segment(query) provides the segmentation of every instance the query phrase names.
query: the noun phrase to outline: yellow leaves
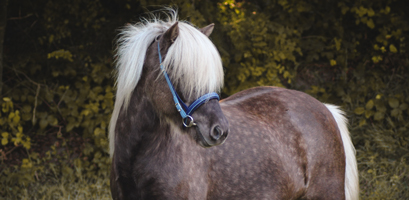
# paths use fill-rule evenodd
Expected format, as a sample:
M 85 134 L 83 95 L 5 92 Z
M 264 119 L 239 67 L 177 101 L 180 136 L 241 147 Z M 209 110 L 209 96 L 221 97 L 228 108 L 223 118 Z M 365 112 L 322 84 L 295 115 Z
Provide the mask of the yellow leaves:
M 324 93 L 326 92 L 325 89 L 318 86 L 313 86 L 315 85 L 311 86 L 311 89 L 306 91 L 307 93 L 311 94 Z
M 377 94 L 375 98 L 368 100 L 364 107 L 359 107 L 355 108 L 354 113 L 357 115 L 363 115 L 364 113 L 365 118 L 361 118 L 359 122 L 359 126 L 364 126 L 367 122 L 366 120 L 373 117 L 373 120 L 378 121 L 386 120 L 394 128 L 395 124 L 391 117 L 393 117 L 399 121 L 403 121 L 403 112 L 408 109 L 409 106 L 406 104 L 404 99 L 399 95 L 385 99 L 382 98 L 383 94 Z M 386 106 L 387 103 L 390 107 L 389 110 Z M 389 111 L 390 115 L 387 114 Z
M 2 138 L 8 138 L 9 134 L 8 132 L 4 132 L 0 135 L 2 135 Z
M 336 50 L 339 51 L 341 46 L 342 39 L 340 39 L 334 38 Z
M 16 111 L 15 112 L 14 117 L 12 119 L 13 124 L 17 125 L 20 121 L 21 117 L 20 118 L 20 114 L 18 110 Z
M 81 113 L 81 115 L 88 116 L 90 114 L 90 110 L 86 109 L 87 110 L 83 110 Z
M 14 142 L 14 145 L 17 146 L 19 145 L 17 144 L 20 144 L 23 140 L 22 141 L 23 135 L 22 133 L 18 133 L 17 132 L 16 137 L 12 138 L 12 142 Z
M 361 6 L 358 8 L 355 7 L 351 8 L 351 11 L 355 12 L 360 17 L 364 17 L 366 14 L 368 17 L 372 17 L 376 14 L 375 11 L 371 8 L 366 8 L 362 6 Z M 344 14 L 345 14 L 347 9 L 346 8 L 342 8 L 346 10 L 344 11 L 343 9 L 342 12 Z
M 361 127 L 367 124 L 366 121 L 366 119 L 361 119 L 359 123 L 359 127 Z
M 56 51 L 54 51 L 50 53 L 47 55 L 48 59 L 54 58 L 57 59 L 61 58 L 67 60 L 71 62 L 73 62 L 72 56 L 73 58 L 73 56 L 70 51 L 62 49 Z
M 374 56 L 373 55 L 372 60 L 374 63 L 379 63 L 377 62 L 382 61 L 382 57 L 380 56 Z
M 69 88 L 69 86 L 65 86 L 61 85 L 60 87 L 59 85 L 59 89 L 64 90 L 68 90 Z
M 53 116 L 50 115 L 47 119 L 48 119 L 49 124 L 50 124 L 54 126 L 58 124 L 58 119 Z
M 379 111 L 377 112 L 376 112 L 374 116 L 374 120 L 379 121 L 383 119 L 384 119 L 384 113 Z
M 1 144 L 4 146 L 8 144 L 8 140 L 9 134 L 8 132 L 4 132 L 0 135 L 2 136 Z
M 258 76 L 262 75 L 265 70 L 265 68 L 263 67 L 255 67 L 252 71 L 252 75 L 254 76 Z
M 357 107 L 354 111 L 354 112 L 356 115 L 360 115 L 364 114 L 365 116 L 366 117 L 360 121 L 359 126 L 362 126 L 366 124 L 366 120 L 364 119 L 368 119 L 376 113 L 372 110 L 374 106 L 374 102 L 371 98 L 366 104 L 365 107 Z
M 380 49 L 378 45 L 376 43 L 374 46 L 374 50 L 379 50 Z
M 365 107 L 367 110 L 371 110 L 373 108 L 374 104 L 373 100 L 372 99 L 370 100 L 366 103 Z
M 365 111 L 365 109 L 363 107 L 359 107 L 355 109 L 354 112 L 354 113 L 358 115 L 362 115 Z
M 373 21 L 371 17 L 369 20 L 368 19 L 366 23 L 369 28 L 373 29 L 375 26 L 374 22 Z
M 283 75 L 284 78 L 286 79 L 290 77 L 290 73 L 287 71 L 285 71 Z
M 94 135 L 98 137 L 100 136 L 104 136 L 106 132 L 105 129 L 103 129 L 98 127 L 94 129 Z
M 330 65 L 333 66 L 334 66 L 338 63 L 334 60 L 332 58 L 330 61 Z
M 55 71 L 53 71 L 52 74 L 53 77 L 55 77 L 59 76 L 59 72 Z
M 253 46 L 256 47 L 261 48 L 267 46 L 267 43 L 265 42 L 261 42 L 263 41 L 259 42 L 253 43 Z
M 28 149 L 27 150 L 31 148 L 31 140 L 28 136 L 26 139 L 27 140 L 22 142 L 24 148 Z
M 376 13 L 375 12 L 372 8 L 366 8 L 362 6 L 358 7 L 360 8 L 355 7 L 351 8 L 351 11 L 358 15 L 355 22 L 357 25 L 361 22 L 365 24 L 370 28 L 372 29 L 375 28 L 375 24 L 372 18 L 373 17 L 374 17 Z M 345 14 L 343 10 L 343 14 Z
M 1 144 L 4 146 L 8 144 L 8 139 L 6 138 L 2 138 L 1 140 Z
M 3 100 L 4 102 L 2 104 L 2 112 L 4 113 L 8 113 L 12 108 L 13 110 L 13 105 L 14 107 L 13 103 L 10 98 L 6 97 L 4 97 Z
M 390 98 L 388 101 L 390 107 L 395 108 L 397 108 L 399 105 L 399 101 L 395 98 Z
M 397 48 L 392 44 L 391 43 L 389 47 L 390 51 L 390 52 L 395 53 L 397 53 Z
M 107 123 L 104 121 L 102 121 L 101 124 L 101 128 L 103 129 L 107 128 Z
M 374 16 L 375 14 L 374 10 L 371 8 L 370 7 L 367 11 L 367 15 L 370 17 Z
M 356 10 L 356 12 L 360 17 L 364 16 L 367 12 L 367 9 L 362 6 L 360 6 L 359 9 Z
M 344 5 L 341 9 L 342 14 L 345 15 L 347 11 L 351 10 L 350 9 L 349 7 L 345 6 Z
M 54 41 L 54 37 L 56 37 L 52 34 L 49 38 L 49 43 L 52 43 Z
M 25 159 L 22 160 L 22 164 L 21 167 L 24 168 L 32 168 L 32 166 L 33 166 L 31 161 L 30 160 L 25 158 Z
M 17 126 L 19 123 L 21 118 L 20 115 L 20 111 L 18 110 L 17 109 L 14 113 L 13 111 L 9 112 L 9 114 L 7 120 L 8 123 L 13 127 Z
M 43 119 L 40 120 L 39 125 L 41 130 L 44 130 L 48 125 L 48 124 L 47 120 L 43 118 Z
M 390 7 L 388 6 L 386 6 L 384 10 L 383 8 L 381 11 L 381 13 L 388 14 L 390 11 Z
M 2 112 L 7 114 L 9 114 L 3 117 L 2 118 L 0 114 L 0 119 L 1 131 L 3 131 L 1 135 L 1 144 L 4 146 L 9 144 L 9 142 L 13 142 L 14 145 L 17 146 L 21 144 L 27 149 L 29 149 L 31 145 L 30 138 L 23 133 L 23 126 L 21 125 L 21 121 L 20 110 L 13 110 L 13 103 L 10 98 L 4 96 L 3 101 L 4 101 L 2 105 Z M 26 106 L 23 106 L 23 110 L 24 110 Z

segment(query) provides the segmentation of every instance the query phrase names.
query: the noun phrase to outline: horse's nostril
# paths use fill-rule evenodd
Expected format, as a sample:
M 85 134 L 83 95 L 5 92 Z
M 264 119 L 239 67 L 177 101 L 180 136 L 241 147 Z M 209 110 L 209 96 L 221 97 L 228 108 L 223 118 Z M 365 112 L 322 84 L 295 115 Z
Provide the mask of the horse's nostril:
M 211 138 L 211 139 L 215 140 L 219 140 L 222 135 L 223 137 L 223 130 L 219 127 L 221 126 L 216 126 L 211 132 L 210 134 Z

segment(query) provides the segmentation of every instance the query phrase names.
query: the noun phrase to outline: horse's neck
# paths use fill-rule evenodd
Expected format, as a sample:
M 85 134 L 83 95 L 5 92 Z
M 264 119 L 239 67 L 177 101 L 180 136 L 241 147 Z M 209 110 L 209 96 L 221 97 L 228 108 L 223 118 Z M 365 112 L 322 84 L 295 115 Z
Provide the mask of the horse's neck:
M 127 109 L 121 111 L 116 124 L 116 142 L 115 153 L 124 156 L 133 157 L 140 153 L 147 155 L 150 154 L 155 153 L 155 151 L 166 151 L 166 148 L 172 148 L 170 147 L 180 145 L 178 137 L 180 136 L 180 128 L 176 128 L 173 122 L 157 113 L 151 102 L 141 94 L 135 93 L 131 99 L 130 103 Z M 188 139 L 186 136 L 181 139 Z

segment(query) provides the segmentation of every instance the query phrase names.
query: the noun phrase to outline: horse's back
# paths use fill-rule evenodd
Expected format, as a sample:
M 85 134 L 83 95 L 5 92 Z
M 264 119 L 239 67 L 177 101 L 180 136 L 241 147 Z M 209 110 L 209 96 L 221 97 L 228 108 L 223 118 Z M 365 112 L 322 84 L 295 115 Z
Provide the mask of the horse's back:
M 223 196 L 227 199 L 332 199 L 344 199 L 344 189 L 345 159 L 342 142 L 337 125 L 331 113 L 321 102 L 302 92 L 274 87 L 259 87 L 240 92 L 220 102 L 223 111 L 230 124 L 230 134 L 225 144 L 214 148 L 216 162 L 212 166 L 211 178 L 215 180 L 213 185 L 224 185 L 223 188 L 214 187 L 210 189 L 217 195 Z

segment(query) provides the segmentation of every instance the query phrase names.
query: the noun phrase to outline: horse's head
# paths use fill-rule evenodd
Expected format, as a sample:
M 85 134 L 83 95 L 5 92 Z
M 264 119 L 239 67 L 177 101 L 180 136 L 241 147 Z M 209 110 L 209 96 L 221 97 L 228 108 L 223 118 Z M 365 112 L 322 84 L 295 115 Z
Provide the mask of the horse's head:
M 145 94 L 150 100 L 157 113 L 173 126 L 175 126 L 192 137 L 197 143 L 204 147 L 209 147 L 222 144 L 227 137 L 229 127 L 228 122 L 221 109 L 216 92 L 220 91 L 223 81 L 223 72 L 220 55 L 215 47 L 208 38 L 213 29 L 214 25 L 212 24 L 201 29 L 197 29 L 188 24 L 181 22 L 174 22 L 171 26 L 166 28 L 161 34 L 157 35 L 149 47 L 146 53 L 143 69 L 144 76 L 146 76 L 144 87 Z M 212 92 L 214 98 L 208 98 L 203 95 Z M 186 107 L 182 106 L 176 108 L 175 104 L 182 104 L 186 102 Z M 193 105 L 198 104 L 191 112 L 187 112 Z M 168 74 L 169 82 L 165 78 Z M 160 59 L 163 65 L 160 67 Z M 198 98 L 202 101 L 197 103 Z M 184 110 L 185 115 L 181 114 Z M 171 90 L 174 90 L 173 95 Z
M 224 142 L 228 134 L 228 122 L 221 110 L 218 99 L 210 99 L 202 98 L 202 102 L 197 103 L 196 99 L 208 92 L 213 92 L 220 89 L 223 73 L 220 58 L 214 46 L 207 37 L 209 36 L 213 29 L 213 24 L 199 30 L 195 29 L 188 24 L 175 22 L 172 26 L 167 29 L 164 33 L 156 37 L 155 40 L 148 49 L 145 60 L 145 68 L 155 69 L 151 78 L 156 80 L 150 84 L 146 84 L 146 91 L 158 113 L 164 116 L 172 125 L 180 127 L 183 131 L 189 134 L 196 142 L 202 146 L 207 147 L 218 145 Z M 200 105 L 190 113 L 188 111 L 191 106 L 174 106 L 177 104 L 183 104 L 184 101 L 188 105 L 195 104 Z M 165 72 L 158 70 L 163 58 L 162 67 Z M 166 82 L 166 77 L 169 73 L 169 82 Z

